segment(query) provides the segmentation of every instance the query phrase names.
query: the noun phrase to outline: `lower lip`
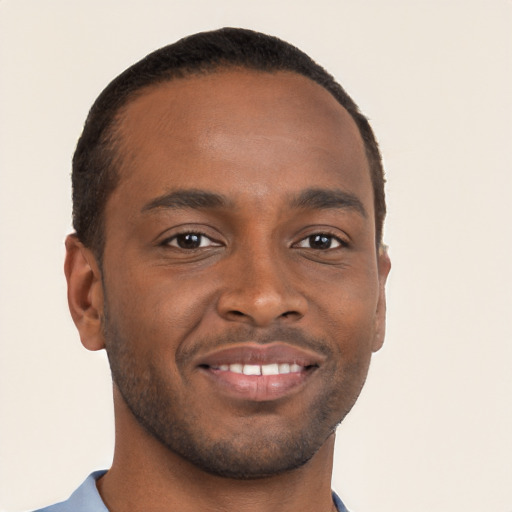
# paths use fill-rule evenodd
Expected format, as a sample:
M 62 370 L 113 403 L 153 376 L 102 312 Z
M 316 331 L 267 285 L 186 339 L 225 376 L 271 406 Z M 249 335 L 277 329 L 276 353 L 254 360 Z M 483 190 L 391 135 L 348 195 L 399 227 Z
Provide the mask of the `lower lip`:
M 235 398 L 251 401 L 258 402 L 270 401 L 279 399 L 298 391 L 311 376 L 316 368 L 309 368 L 302 371 L 285 374 L 273 375 L 248 375 L 208 368 L 201 368 L 202 372 L 207 376 L 225 393 Z

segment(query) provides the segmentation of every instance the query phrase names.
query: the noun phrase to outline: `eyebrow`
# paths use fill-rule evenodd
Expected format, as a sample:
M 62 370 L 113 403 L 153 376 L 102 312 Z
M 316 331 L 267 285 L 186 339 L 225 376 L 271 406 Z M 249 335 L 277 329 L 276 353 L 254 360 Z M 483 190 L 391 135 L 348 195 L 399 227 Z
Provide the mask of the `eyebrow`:
M 349 209 L 354 210 L 366 218 L 368 215 L 360 199 L 355 194 L 337 189 L 326 189 L 312 188 L 304 191 L 292 201 L 292 206 L 296 208 L 325 209 Z
M 186 189 L 173 191 L 162 195 L 152 200 L 141 208 L 141 212 L 149 211 L 161 208 L 172 209 L 198 209 L 221 208 L 232 205 L 232 201 L 228 200 L 224 195 L 197 189 Z M 352 193 L 336 189 L 328 189 L 312 188 L 304 191 L 291 200 L 291 208 L 306 209 L 352 209 L 359 213 L 366 219 L 367 213 L 361 201 Z
M 226 207 L 230 203 L 225 196 L 215 193 L 193 189 L 179 190 L 170 192 L 156 198 L 142 207 L 141 212 L 149 211 L 160 208 L 181 209 L 202 209 Z

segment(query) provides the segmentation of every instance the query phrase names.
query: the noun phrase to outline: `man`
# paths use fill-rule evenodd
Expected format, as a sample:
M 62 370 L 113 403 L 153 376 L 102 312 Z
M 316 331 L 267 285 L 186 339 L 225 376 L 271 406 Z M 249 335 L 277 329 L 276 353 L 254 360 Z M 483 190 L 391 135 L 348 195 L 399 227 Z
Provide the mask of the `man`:
M 92 107 L 73 160 L 74 235 L 68 236 L 65 269 L 71 313 L 86 349 L 107 351 L 113 377 L 116 441 L 113 465 L 109 471 L 93 473 L 68 501 L 43 510 L 88 512 L 233 510 L 237 511 L 346 511 L 330 488 L 335 429 L 353 405 L 364 383 L 372 352 L 382 347 L 385 317 L 384 285 L 391 264 L 380 242 L 385 209 L 381 159 L 370 126 L 340 86 L 326 72 L 299 50 L 273 37 L 237 28 L 194 35 L 157 51 L 125 71 L 106 88 Z

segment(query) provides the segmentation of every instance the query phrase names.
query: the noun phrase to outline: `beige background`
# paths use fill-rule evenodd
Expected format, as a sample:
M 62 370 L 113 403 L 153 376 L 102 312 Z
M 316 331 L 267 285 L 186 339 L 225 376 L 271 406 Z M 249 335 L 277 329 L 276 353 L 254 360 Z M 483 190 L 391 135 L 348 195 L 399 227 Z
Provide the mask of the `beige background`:
M 232 24 L 270 32 L 298 45 L 330 70 L 349 91 L 369 117 L 380 140 L 388 174 L 389 213 L 386 234 L 394 265 L 389 285 L 389 327 L 386 346 L 375 356 L 367 386 L 353 412 L 339 430 L 333 485 L 354 512 L 512 512 L 512 149 L 512 2 L 508 0 L 288 0 L 190 0 L 186 2 L 157 0 L 2 0 L 0 12 L 0 511 L 21 511 L 67 497 L 91 470 L 109 466 L 113 439 L 109 373 L 104 356 L 84 351 L 68 315 L 62 269 L 64 235 L 70 230 L 70 159 L 87 111 L 95 97 L 112 77 L 145 54 L 188 33 Z

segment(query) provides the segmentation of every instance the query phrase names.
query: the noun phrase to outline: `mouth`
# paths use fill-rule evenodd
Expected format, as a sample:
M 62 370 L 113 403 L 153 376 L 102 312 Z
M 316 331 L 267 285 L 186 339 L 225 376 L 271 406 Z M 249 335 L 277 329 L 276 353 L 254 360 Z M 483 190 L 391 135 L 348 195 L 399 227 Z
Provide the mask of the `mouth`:
M 284 375 L 292 373 L 299 373 L 311 369 L 314 365 L 302 366 L 294 362 L 292 363 L 273 363 L 261 365 L 253 364 L 247 364 L 235 363 L 209 367 L 210 369 L 225 372 L 230 372 L 238 374 L 257 376 L 264 375 Z
M 210 382 L 219 393 L 243 400 L 259 402 L 276 400 L 299 391 L 326 359 L 323 355 L 283 343 L 276 342 L 268 345 L 261 345 L 253 343 L 246 343 L 213 351 L 200 358 L 197 364 L 197 368 Z

